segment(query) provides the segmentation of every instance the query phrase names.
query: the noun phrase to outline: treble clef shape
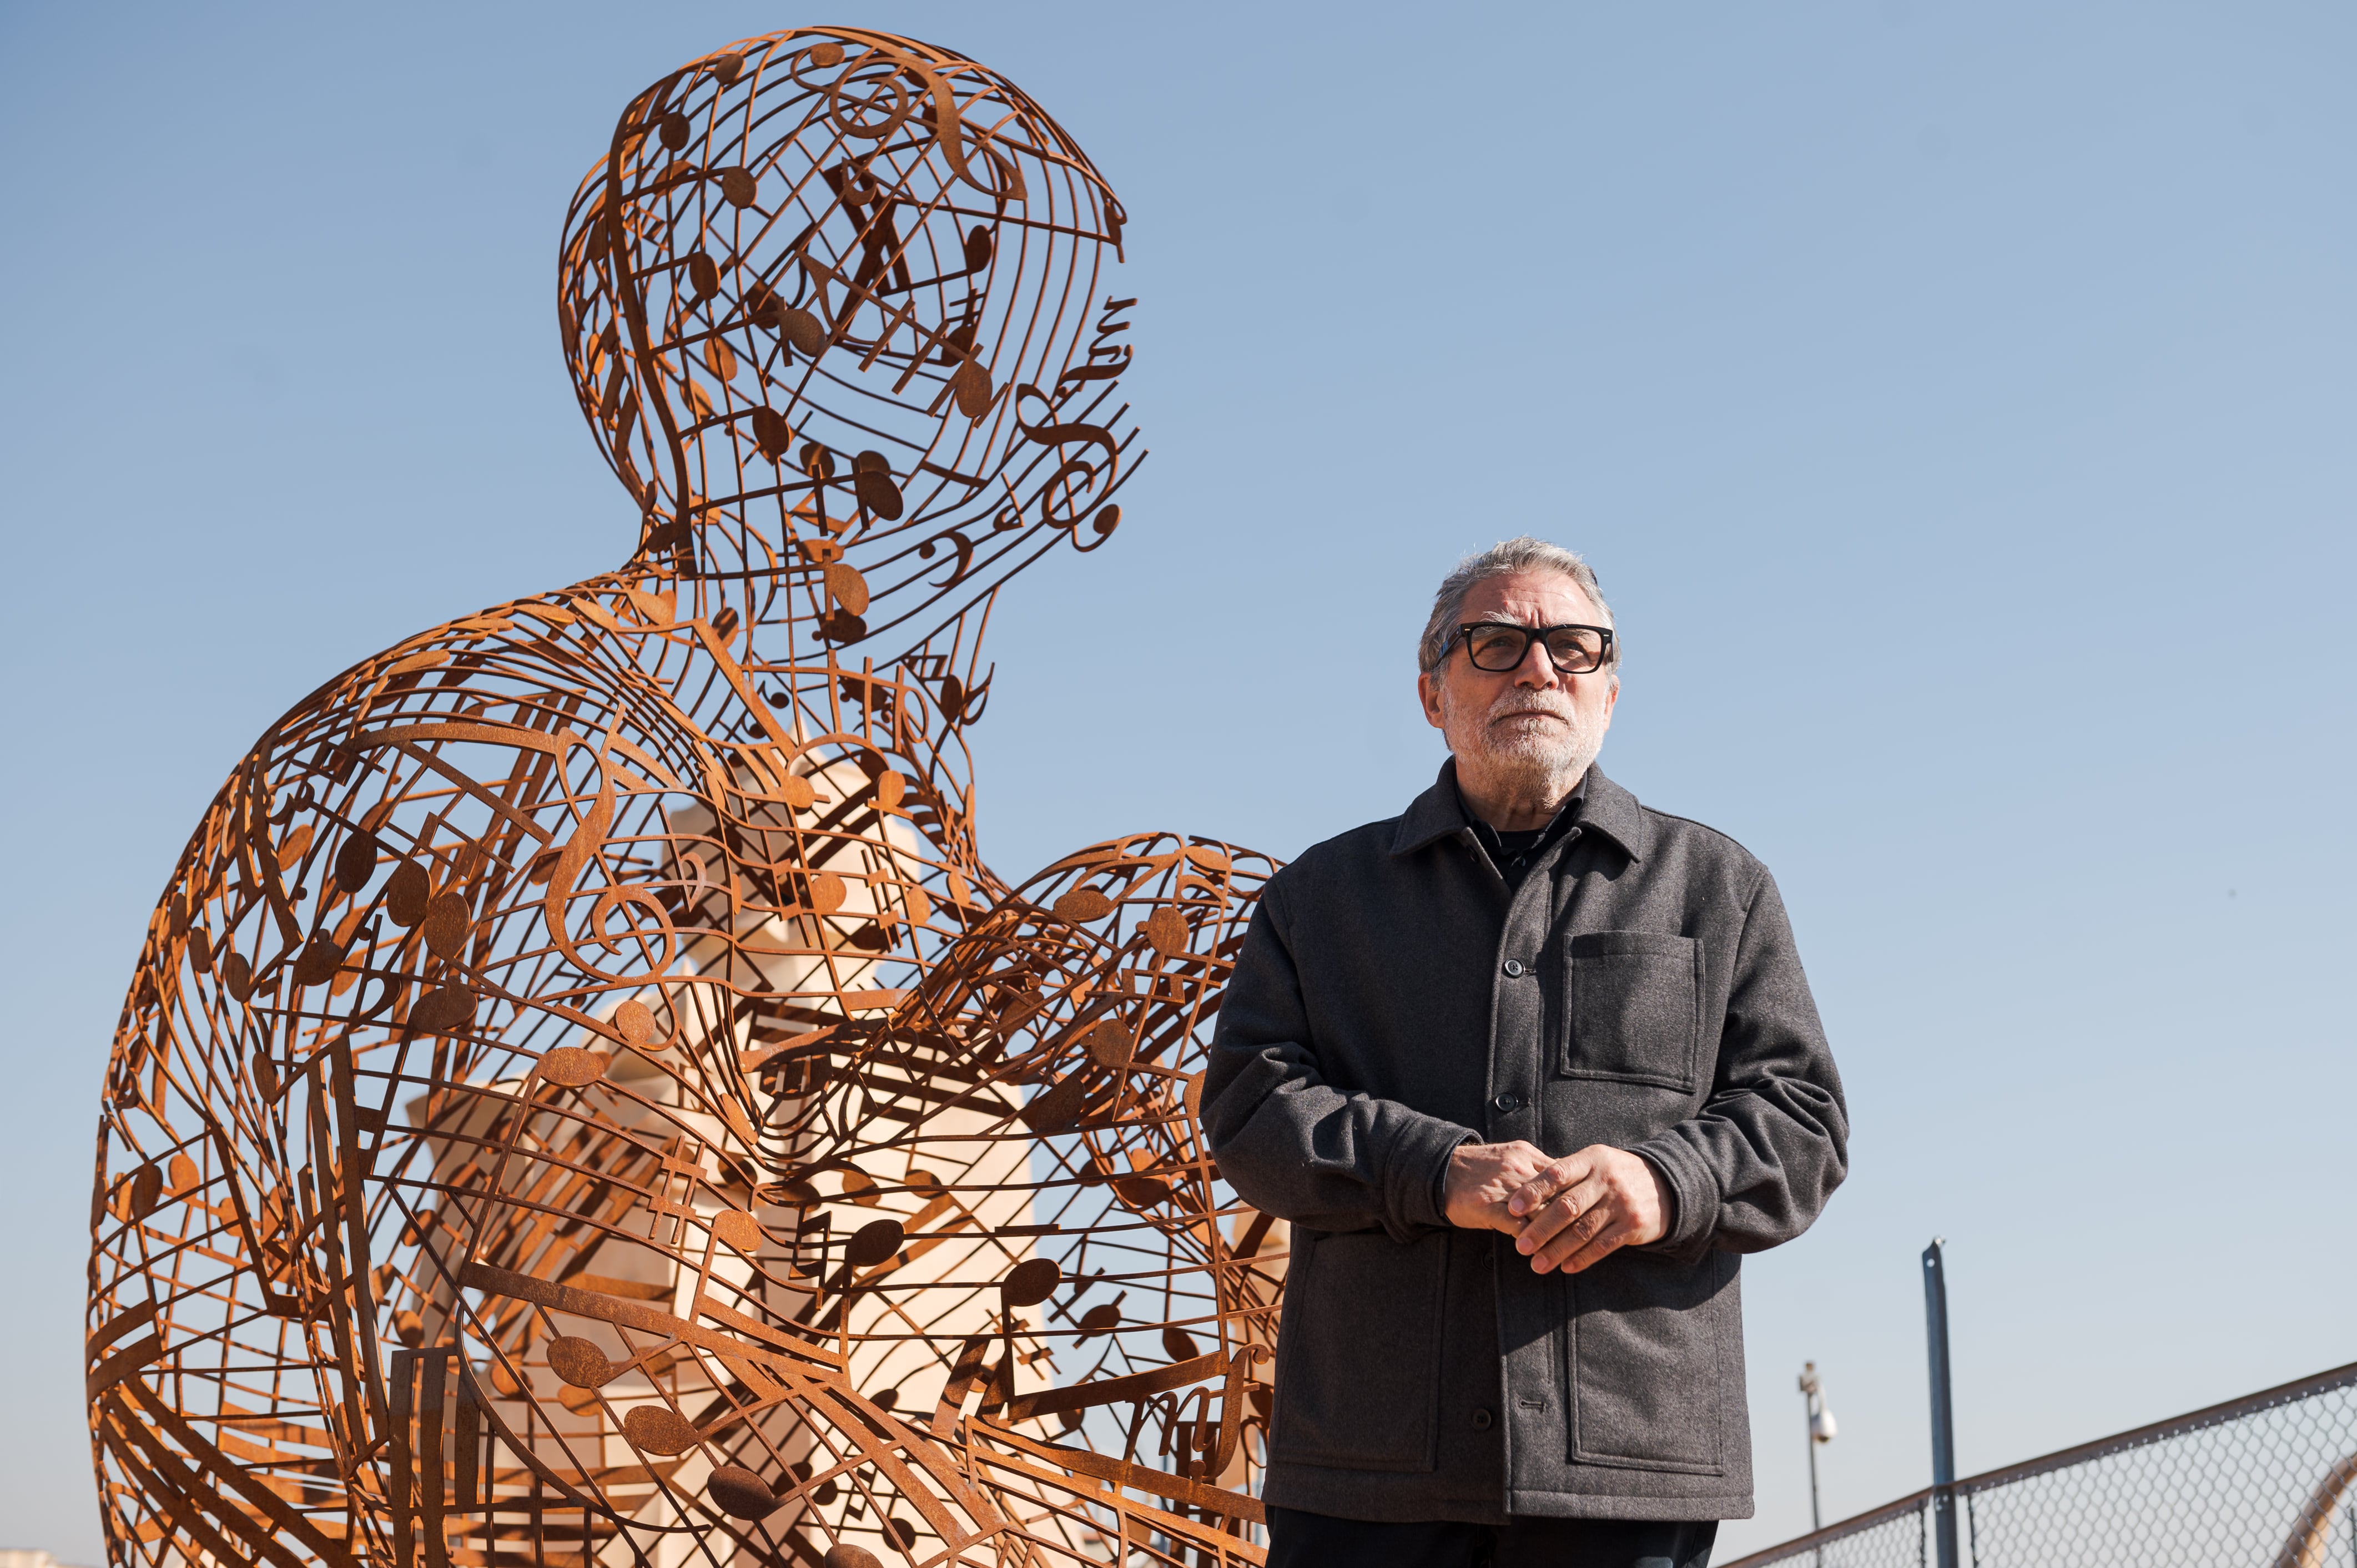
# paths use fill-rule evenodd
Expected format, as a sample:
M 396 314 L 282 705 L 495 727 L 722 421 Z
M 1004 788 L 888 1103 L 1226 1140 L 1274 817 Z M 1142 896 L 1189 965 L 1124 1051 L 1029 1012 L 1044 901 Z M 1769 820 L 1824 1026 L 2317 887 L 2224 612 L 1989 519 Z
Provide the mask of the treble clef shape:
M 1029 385 L 1015 389 L 1014 421 L 1028 438 L 1039 444 L 1059 448 L 1074 442 L 1103 451 L 1102 465 L 1081 453 L 1065 457 L 1035 491 L 1042 520 L 1051 527 L 1075 532 L 1098 499 L 1112 490 L 1117 481 L 1120 446 L 1110 432 L 1095 424 L 1081 421 L 1029 423 L 1023 418 L 1021 400 L 1028 393 L 1054 408 L 1054 401 Z M 1110 521 L 1097 528 L 1101 542 L 1119 517 L 1115 512 Z

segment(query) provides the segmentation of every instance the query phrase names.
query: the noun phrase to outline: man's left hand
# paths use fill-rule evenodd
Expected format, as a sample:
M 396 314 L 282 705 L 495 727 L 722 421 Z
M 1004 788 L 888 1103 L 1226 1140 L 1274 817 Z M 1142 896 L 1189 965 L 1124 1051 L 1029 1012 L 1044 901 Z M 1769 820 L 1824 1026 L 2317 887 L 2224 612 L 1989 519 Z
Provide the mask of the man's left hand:
M 1581 1272 L 1619 1248 L 1657 1241 L 1666 1232 L 1670 1202 L 1658 1171 L 1639 1155 L 1599 1144 L 1552 1162 L 1508 1197 L 1507 1211 L 1523 1221 L 1516 1245 L 1540 1274 L 1557 1268 L 1573 1274 Z

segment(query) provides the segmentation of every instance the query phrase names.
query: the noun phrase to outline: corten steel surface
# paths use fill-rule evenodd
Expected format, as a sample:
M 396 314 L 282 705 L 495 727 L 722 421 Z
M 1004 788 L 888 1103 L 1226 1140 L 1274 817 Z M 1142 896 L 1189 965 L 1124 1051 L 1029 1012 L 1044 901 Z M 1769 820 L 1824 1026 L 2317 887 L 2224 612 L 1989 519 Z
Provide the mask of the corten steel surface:
M 616 574 L 452 621 L 336 676 L 264 735 L 204 816 L 154 918 L 112 1058 L 98 1156 L 88 1381 L 110 1547 L 116 1563 L 1257 1563 L 1254 1500 L 1287 1231 L 1222 1184 L 1197 1126 L 1199 1055 L 1267 858 L 1157 832 L 1084 848 L 1010 887 L 977 854 L 966 734 L 990 703 L 982 628 L 1005 579 L 1051 548 L 1097 549 L 1139 453 L 1117 385 L 1129 360 L 1119 202 L 1070 137 L 1011 83 L 949 51 L 879 34 L 825 28 L 755 38 L 669 75 L 632 102 L 571 209 L 558 308 L 582 408 L 644 517 L 637 553 Z

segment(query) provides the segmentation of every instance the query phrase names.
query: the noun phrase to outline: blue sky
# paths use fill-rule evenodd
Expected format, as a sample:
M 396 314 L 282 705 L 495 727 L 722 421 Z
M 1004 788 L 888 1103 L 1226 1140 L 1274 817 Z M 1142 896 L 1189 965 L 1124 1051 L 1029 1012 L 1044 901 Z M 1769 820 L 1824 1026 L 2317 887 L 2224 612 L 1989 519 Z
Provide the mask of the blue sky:
M 999 693 L 976 733 L 985 853 L 1016 875 L 1094 838 L 1163 826 L 1285 854 L 1405 804 L 1440 759 L 1413 703 L 1410 645 L 1433 583 L 1458 553 L 1527 529 L 1588 553 L 1620 618 L 1630 665 L 1605 768 L 1649 802 L 1734 833 L 1777 872 L 1852 1095 L 1855 1173 L 1811 1235 L 1746 1267 L 1761 1517 L 1724 1533 L 1725 1557 L 1806 1526 L 1798 1364 L 1816 1359 L 1845 1434 L 1824 1456 L 1832 1516 L 1921 1486 L 1928 1469 L 1918 1250 L 1949 1238 L 1962 1465 L 1980 1470 L 2357 1358 L 2351 1239 L 2352 616 L 2357 497 L 2357 13 L 2332 4 L 1857 4 L 1773 5 L 842 5 L 828 18 L 748 5 L 0 6 L 0 512 L 19 572 L 4 638 L 14 875 L 0 921 L 11 1039 L 0 1192 L 13 1409 L 0 1434 L 0 1541 L 98 1558 L 76 1368 L 91 1135 L 107 1041 L 148 909 L 197 815 L 253 735 L 323 678 L 415 628 L 612 565 L 634 530 L 572 403 L 552 306 L 565 202 L 629 94 L 678 61 L 744 35 L 822 18 L 899 29 L 974 53 L 1031 90 L 1089 149 L 1130 209 L 1138 418 L 1152 449 L 1112 547 L 1027 575 L 994 623 Z

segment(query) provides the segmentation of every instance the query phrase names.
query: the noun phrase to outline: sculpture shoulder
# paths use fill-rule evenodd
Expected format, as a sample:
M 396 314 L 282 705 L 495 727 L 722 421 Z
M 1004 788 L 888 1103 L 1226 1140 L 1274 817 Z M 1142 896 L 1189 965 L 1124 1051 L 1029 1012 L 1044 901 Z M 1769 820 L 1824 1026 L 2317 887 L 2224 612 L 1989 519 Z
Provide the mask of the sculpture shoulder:
M 693 633 L 674 621 L 670 597 L 595 578 L 585 584 L 492 607 L 422 631 L 352 664 L 297 701 L 261 740 L 267 746 L 275 733 L 309 726 L 328 716 L 348 720 L 434 706 L 437 693 L 475 698 L 524 695 L 522 692 L 461 693 L 470 681 L 522 681 L 538 684 L 551 695 L 570 689 L 593 697 L 631 683 L 640 642 L 658 636 L 693 644 Z
M 398 769 L 437 776 L 421 795 L 500 799 L 511 811 L 552 789 L 564 793 L 565 753 L 576 745 L 620 753 L 634 782 L 695 793 L 701 764 L 697 736 L 662 682 L 647 679 L 651 642 L 675 643 L 673 664 L 705 650 L 695 627 L 675 622 L 672 599 L 613 579 L 601 578 L 456 618 L 357 661 L 297 701 L 255 739 L 227 779 L 190 839 L 174 882 L 184 885 L 208 863 L 235 858 L 259 839 L 291 861 L 313 837 L 298 831 L 310 822 L 323 837 L 343 827 L 373 832 L 395 807 L 380 776 L 405 756 Z M 434 800 L 412 800 L 411 811 L 434 811 Z

